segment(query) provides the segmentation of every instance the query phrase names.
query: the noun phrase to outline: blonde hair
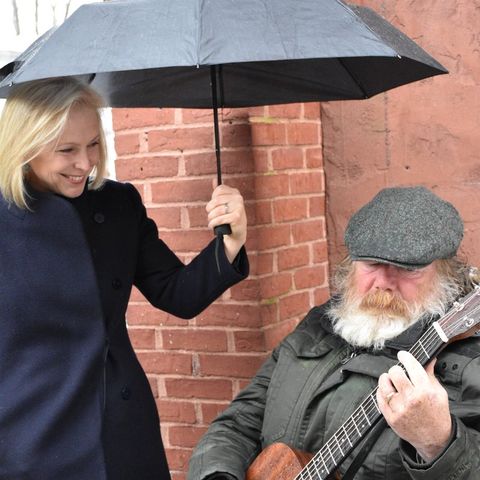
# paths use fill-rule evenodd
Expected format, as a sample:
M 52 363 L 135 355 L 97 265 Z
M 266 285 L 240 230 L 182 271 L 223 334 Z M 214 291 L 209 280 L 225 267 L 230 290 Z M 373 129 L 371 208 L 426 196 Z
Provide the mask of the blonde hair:
M 85 106 L 93 108 L 96 112 L 100 128 L 100 159 L 92 173 L 93 180 L 89 185 L 89 189 L 97 189 L 102 185 L 106 172 L 106 144 L 105 135 L 102 128 L 99 109 L 105 106 L 102 98 L 89 86 L 73 78 L 55 78 L 28 82 L 15 86 L 6 101 L 0 120 L 0 192 L 9 203 L 14 203 L 21 208 L 28 208 L 28 199 L 25 181 L 28 165 L 49 143 L 59 138 L 66 124 L 70 110 L 75 106 Z

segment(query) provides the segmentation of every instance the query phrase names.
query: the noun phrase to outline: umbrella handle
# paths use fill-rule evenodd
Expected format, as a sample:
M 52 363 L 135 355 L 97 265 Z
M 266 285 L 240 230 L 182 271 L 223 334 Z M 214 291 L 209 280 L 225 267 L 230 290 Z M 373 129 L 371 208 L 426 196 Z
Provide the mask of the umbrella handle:
M 219 235 L 228 235 L 232 233 L 232 232 L 231 228 L 229 224 L 224 224 L 214 227 L 214 234 L 218 236 Z
M 212 65 L 210 68 L 211 80 L 212 104 L 214 123 L 215 150 L 217 166 L 217 184 L 222 185 L 221 170 L 220 143 L 219 132 L 218 109 L 217 93 L 216 70 L 216 66 Z M 231 228 L 229 224 L 222 224 L 214 228 L 214 233 L 216 236 L 223 235 L 228 235 L 232 233 Z

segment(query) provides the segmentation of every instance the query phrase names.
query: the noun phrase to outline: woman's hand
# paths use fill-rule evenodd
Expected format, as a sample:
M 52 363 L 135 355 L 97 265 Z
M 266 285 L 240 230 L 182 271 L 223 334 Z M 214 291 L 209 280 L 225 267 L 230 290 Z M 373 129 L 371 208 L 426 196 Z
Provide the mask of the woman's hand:
M 247 221 L 243 197 L 237 189 L 236 189 L 223 184 L 216 187 L 213 192 L 211 200 L 207 204 L 206 209 L 208 213 L 208 226 L 212 229 L 218 225 L 225 224 L 229 224 L 233 232 L 229 235 L 225 235 L 223 239 L 227 258 L 232 263 L 241 248 L 245 243 L 247 235 Z
M 377 400 L 379 407 L 387 422 L 397 435 L 412 445 L 425 461 L 431 461 L 444 450 L 447 445 L 451 435 L 452 426 L 447 393 L 434 375 L 435 360 L 430 362 L 425 370 L 421 365 L 410 353 L 402 351 L 398 353 L 398 358 L 405 368 L 407 376 L 400 366 L 393 366 L 388 373 L 380 375 L 377 393 Z

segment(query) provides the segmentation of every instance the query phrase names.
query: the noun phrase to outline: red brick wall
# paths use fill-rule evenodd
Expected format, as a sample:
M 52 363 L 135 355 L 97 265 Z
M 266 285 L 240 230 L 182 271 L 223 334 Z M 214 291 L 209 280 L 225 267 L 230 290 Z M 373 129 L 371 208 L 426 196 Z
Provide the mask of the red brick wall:
M 320 117 L 319 104 L 297 104 L 249 109 L 224 110 L 221 115 L 221 140 L 224 183 L 240 188 L 246 202 L 249 227 L 247 247 L 251 266 L 250 277 L 233 288 L 196 318 L 187 322 L 149 307 L 138 291 L 133 294 L 128 312 L 129 331 L 139 358 L 147 373 L 159 407 L 163 436 L 174 480 L 183 480 L 191 450 L 212 420 L 253 375 L 268 353 L 298 322 L 312 305 L 323 302 L 328 297 L 324 189 Z M 205 204 L 210 197 L 215 170 L 211 111 L 176 109 L 116 109 L 113 113 L 117 152 L 116 173 L 119 180 L 133 182 L 142 195 L 151 216 L 157 223 L 161 237 L 187 263 L 213 236 L 206 226 Z

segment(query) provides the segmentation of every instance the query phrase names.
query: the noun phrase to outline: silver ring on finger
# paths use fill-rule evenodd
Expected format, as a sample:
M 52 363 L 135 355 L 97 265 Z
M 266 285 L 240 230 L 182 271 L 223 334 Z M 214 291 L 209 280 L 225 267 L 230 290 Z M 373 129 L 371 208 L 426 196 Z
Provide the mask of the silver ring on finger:
M 225 209 L 224 213 L 227 214 L 229 213 L 229 205 L 227 201 L 224 205 Z

